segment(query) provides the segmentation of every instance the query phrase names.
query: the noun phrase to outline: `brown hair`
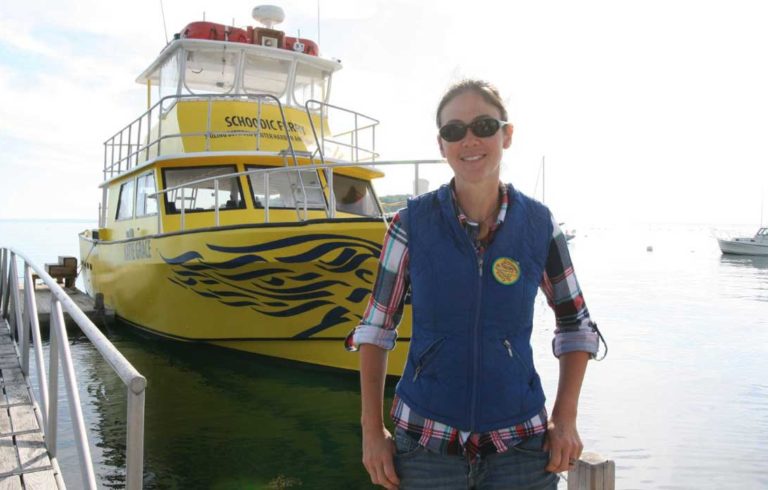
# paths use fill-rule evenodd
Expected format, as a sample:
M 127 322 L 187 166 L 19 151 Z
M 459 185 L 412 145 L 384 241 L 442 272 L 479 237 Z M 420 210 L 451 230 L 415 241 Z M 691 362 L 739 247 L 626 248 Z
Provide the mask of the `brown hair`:
M 470 79 L 464 79 L 452 85 L 444 94 L 438 106 L 436 114 L 436 123 L 439 128 L 441 124 L 440 116 L 443 109 L 452 99 L 465 92 L 472 91 L 483 97 L 486 102 L 496 107 L 499 111 L 501 116 L 501 120 L 507 121 L 508 114 L 499 93 L 498 89 L 487 81 Z

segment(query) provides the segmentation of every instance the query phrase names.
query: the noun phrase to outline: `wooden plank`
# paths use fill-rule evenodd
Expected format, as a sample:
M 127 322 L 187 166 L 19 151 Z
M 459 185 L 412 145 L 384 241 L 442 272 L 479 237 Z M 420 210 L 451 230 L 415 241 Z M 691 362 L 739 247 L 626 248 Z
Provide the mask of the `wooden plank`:
M 8 405 L 19 404 L 24 404 L 31 405 L 31 402 L 28 390 L 26 385 L 5 385 L 5 393 Z
M 9 476 L 4 478 L 0 478 L 0 490 L 23 490 L 20 477 L 16 475 L 12 475 L 14 476 Z M 56 488 L 54 487 L 48 487 L 51 488 Z
M 4 384 L 27 384 L 23 376 L 20 366 L 16 368 L 4 368 L 1 370 Z
M 35 468 L 51 468 L 51 463 L 42 434 L 36 433 L 16 436 L 16 442 L 22 471 Z
M 37 430 L 39 429 L 37 420 L 34 411 L 30 405 L 22 405 L 20 406 L 13 406 L 8 409 L 10 416 L 12 425 L 14 432 L 18 432 L 32 430 Z
M 19 470 L 19 464 L 14 445 L 13 438 L 11 437 L 2 437 L 0 440 L 0 473 L 10 473 Z
M 59 256 L 58 259 L 58 263 L 63 265 L 63 266 L 77 269 L 78 260 L 76 257 L 68 256 Z
M 39 471 L 23 474 L 24 489 L 28 490 L 49 490 L 58 488 L 57 485 L 53 470 L 49 470 L 45 471 Z
M 568 490 L 615 490 L 615 463 L 611 460 L 607 460 L 596 453 L 584 452 L 574 466 L 568 473 Z
M 0 344 L 0 355 L 13 355 L 15 358 L 16 352 L 16 351 L 13 345 L 14 344 L 7 343 L 9 344 Z
M 7 409 L 3 408 L 0 411 L 0 434 L 8 434 L 12 432 L 11 421 L 10 416 Z

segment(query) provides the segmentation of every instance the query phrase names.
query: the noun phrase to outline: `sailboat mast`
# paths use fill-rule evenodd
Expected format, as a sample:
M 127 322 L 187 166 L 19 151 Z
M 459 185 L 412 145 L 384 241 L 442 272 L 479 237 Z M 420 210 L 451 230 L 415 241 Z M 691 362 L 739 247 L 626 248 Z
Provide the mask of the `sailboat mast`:
M 546 203 L 545 194 L 546 185 L 545 178 L 545 156 L 542 156 L 542 203 L 544 204 Z

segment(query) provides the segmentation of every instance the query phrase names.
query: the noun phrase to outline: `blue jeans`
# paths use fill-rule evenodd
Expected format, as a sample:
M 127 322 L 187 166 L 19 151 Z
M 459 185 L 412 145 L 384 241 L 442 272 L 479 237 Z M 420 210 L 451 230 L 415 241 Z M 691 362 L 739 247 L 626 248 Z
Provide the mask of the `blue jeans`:
M 395 435 L 396 452 L 395 461 L 396 471 L 400 480 L 399 490 L 472 490 L 556 490 L 559 477 L 545 470 L 549 457 L 548 452 L 542 450 L 544 435 L 534 436 L 511 448 L 505 452 L 481 457 L 471 463 L 466 456 L 440 454 L 429 451 L 420 445 L 400 428 L 396 428 Z

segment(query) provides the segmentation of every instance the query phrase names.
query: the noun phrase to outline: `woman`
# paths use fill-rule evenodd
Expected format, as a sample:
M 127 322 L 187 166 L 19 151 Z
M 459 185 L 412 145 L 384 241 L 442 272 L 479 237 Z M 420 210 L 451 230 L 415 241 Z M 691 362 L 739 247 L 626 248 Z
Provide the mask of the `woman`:
M 580 457 L 582 446 L 576 426 L 578 399 L 588 359 L 597 352 L 598 338 L 574 276 L 564 238 L 547 208 L 499 181 L 502 152 L 511 145 L 513 129 L 497 90 L 484 81 L 466 80 L 449 88 L 437 108 L 438 146 L 455 174 L 450 184 L 412 200 L 395 216 L 385 237 L 377 281 L 362 322 L 348 339 L 349 348 L 360 351 L 363 443 L 363 461 L 373 483 L 389 488 L 459 489 L 507 488 L 556 489 L 558 476 Z M 554 350 L 560 364 L 560 379 L 552 414 L 548 418 L 540 381 L 534 368 L 530 344 L 534 298 L 541 286 L 557 316 Z M 412 294 L 413 330 L 407 364 L 397 387 L 391 413 L 396 428 L 394 439 L 383 424 L 382 409 L 387 353 L 394 345 L 405 293 L 409 286 Z

